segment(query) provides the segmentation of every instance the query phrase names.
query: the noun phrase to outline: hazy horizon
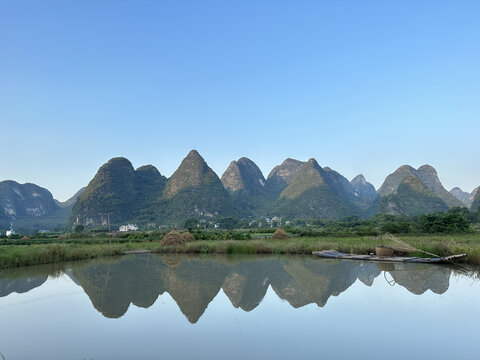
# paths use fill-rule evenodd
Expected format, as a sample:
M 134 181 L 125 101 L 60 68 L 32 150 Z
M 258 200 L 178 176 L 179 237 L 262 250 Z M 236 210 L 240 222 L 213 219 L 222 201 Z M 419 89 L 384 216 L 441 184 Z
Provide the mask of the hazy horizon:
M 392 3 L 378 0 L 368 2 L 320 1 L 280 2 L 208 2 L 180 1 L 172 3 L 95 1 L 65 2 L 14 1 L 1 3 L 0 42 L 0 114 L 3 154 L 0 166 L 0 179 L 35 183 L 50 190 L 58 200 L 64 201 L 89 182 L 100 166 L 114 156 L 125 156 L 136 167 L 152 163 L 163 175 L 170 176 L 191 149 L 196 149 L 220 177 L 231 161 L 244 156 L 254 161 L 266 177 L 272 168 L 288 157 L 305 161 L 314 156 L 321 166 L 329 166 L 349 179 L 361 173 L 378 189 L 387 175 L 405 163 L 417 168 L 424 164 L 433 165 L 447 191 L 456 186 L 469 193 L 480 184 L 480 169 L 476 145 L 480 131 L 480 3 L 472 1 L 407 1 Z

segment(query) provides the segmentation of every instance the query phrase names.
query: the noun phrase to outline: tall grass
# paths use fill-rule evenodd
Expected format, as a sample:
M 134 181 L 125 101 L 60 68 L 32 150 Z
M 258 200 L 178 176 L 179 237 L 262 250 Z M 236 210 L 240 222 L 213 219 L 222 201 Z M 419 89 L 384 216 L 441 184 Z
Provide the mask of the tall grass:
M 369 237 L 320 238 L 292 238 L 285 240 L 259 239 L 249 240 L 207 241 L 195 241 L 180 247 L 163 247 L 159 246 L 153 249 L 153 252 L 164 253 L 174 252 L 195 253 L 244 254 L 310 254 L 314 251 L 331 249 L 347 253 L 364 254 L 374 253 L 376 245 L 380 245 L 380 240 L 375 237 Z M 426 251 L 442 256 L 464 253 L 468 255 L 462 261 L 472 264 L 480 264 L 480 235 L 471 235 L 441 236 L 410 236 L 402 237 L 403 241 L 421 250 Z M 421 257 L 426 255 L 421 252 L 410 254 Z
M 83 243 L 66 243 L 23 245 L 6 245 L 0 247 L 0 268 L 34 265 L 86 259 L 105 256 L 115 256 L 120 255 L 129 250 L 148 249 L 158 253 L 191 253 L 246 254 L 310 254 L 314 251 L 332 249 L 348 253 L 365 254 L 373 253 L 376 245 L 380 245 L 380 240 L 375 237 L 368 236 L 362 237 L 296 237 L 284 240 L 273 240 L 268 238 L 245 240 L 201 240 L 190 242 L 183 246 L 161 246 L 159 241 L 151 241 L 120 243 L 93 243 L 88 239 Z M 419 249 L 443 256 L 462 253 L 466 253 L 467 257 L 463 261 L 472 264 L 480 265 L 480 234 L 468 234 L 464 235 L 442 236 L 406 236 L 400 237 L 403 241 Z M 417 253 L 413 256 L 426 256 L 421 253 Z
M 31 265 L 47 264 L 66 261 L 87 259 L 104 256 L 113 256 L 122 255 L 125 251 L 134 249 L 141 246 L 137 246 L 130 244 L 47 244 L 43 245 L 35 245 L 25 246 L 21 245 L 3 246 L 0 249 L 0 268 L 4 268 Z M 143 243 L 141 248 L 146 248 Z

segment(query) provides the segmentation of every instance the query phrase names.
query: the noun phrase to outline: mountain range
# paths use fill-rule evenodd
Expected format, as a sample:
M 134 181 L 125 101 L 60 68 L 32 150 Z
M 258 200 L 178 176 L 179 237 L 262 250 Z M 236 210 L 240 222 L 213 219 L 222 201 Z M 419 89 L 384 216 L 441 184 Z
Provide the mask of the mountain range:
M 435 169 L 427 164 L 416 169 L 407 165 L 401 166 L 387 177 L 378 191 L 360 174 L 350 181 L 336 171 L 328 167 L 323 167 L 313 158 L 305 162 L 288 158 L 272 170 L 266 179 L 254 161 L 244 157 L 231 162 L 221 177 L 216 174 L 196 150 L 191 150 L 170 178 L 166 178 L 151 164 L 134 169 L 130 161 L 121 157 L 114 158 L 101 166 L 88 185 L 64 203 L 56 201 L 48 190 L 33 184 L 19 184 L 13 181 L 0 181 L 0 227 L 8 228 L 12 222 L 16 227 L 37 228 L 52 228 L 66 225 L 70 228 L 78 224 L 89 226 L 106 225 L 109 219 L 112 224 L 135 223 L 143 227 L 155 227 L 161 225 L 181 225 L 187 218 L 196 217 L 199 221 L 214 222 L 221 217 L 236 217 L 246 219 L 254 219 L 277 216 L 286 219 L 303 218 L 338 219 L 349 216 L 367 217 L 376 213 L 414 215 L 425 213 L 448 211 L 451 207 L 471 207 L 474 211 L 480 206 L 480 190 L 469 194 L 458 188 L 447 191 L 441 183 Z

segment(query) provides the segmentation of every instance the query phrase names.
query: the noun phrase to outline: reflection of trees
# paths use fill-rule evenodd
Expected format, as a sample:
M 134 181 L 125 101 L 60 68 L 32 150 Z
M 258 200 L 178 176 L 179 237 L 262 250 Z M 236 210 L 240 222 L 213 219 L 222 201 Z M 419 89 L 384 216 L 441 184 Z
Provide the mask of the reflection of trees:
M 430 265 L 394 263 L 374 263 L 355 261 L 343 261 L 305 257 L 282 256 L 278 257 L 241 257 L 211 256 L 205 257 L 177 254 L 156 256 L 148 254 L 143 254 L 119 258 L 100 259 L 87 262 L 72 263 L 64 272 L 74 281 L 82 287 L 91 300 L 94 307 L 106 317 L 117 318 L 124 315 L 131 303 L 146 308 L 150 307 L 162 293 L 168 292 L 188 320 L 193 323 L 197 322 L 221 288 L 235 307 L 250 311 L 257 307 L 263 299 L 269 286 L 280 297 L 296 308 L 313 303 L 324 307 L 331 296 L 338 296 L 358 280 L 370 287 L 375 279 L 383 271 L 390 274 L 395 283 L 404 287 L 414 294 L 421 294 L 429 289 L 440 295 L 448 289 L 451 268 Z M 55 267 L 31 267 L 0 272 L 0 296 L 5 296 L 12 292 L 25 292 L 45 282 L 48 276 L 58 273 L 59 264 Z

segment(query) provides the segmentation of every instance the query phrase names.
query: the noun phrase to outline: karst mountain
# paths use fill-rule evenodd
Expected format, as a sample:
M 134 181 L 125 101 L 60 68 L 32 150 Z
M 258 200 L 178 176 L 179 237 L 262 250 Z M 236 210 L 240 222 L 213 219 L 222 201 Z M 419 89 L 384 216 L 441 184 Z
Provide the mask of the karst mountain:
M 316 159 L 302 161 L 288 158 L 272 170 L 266 179 L 254 161 L 245 157 L 232 161 L 220 178 L 196 150 L 191 150 L 170 178 L 166 178 L 152 165 L 145 165 L 135 169 L 127 158 L 119 157 L 113 158 L 101 166 L 88 185 L 64 203 L 56 201 L 48 190 L 33 184 L 19 184 L 13 181 L 0 181 L 0 226 L 7 229 L 11 223 L 21 224 L 28 228 L 50 228 L 67 225 L 70 229 L 79 224 L 86 226 L 100 226 L 110 224 L 135 223 L 146 228 L 151 227 L 181 225 L 188 217 L 210 223 L 225 217 L 234 217 L 244 219 L 256 219 L 276 216 L 285 219 L 339 219 L 350 216 L 366 217 L 379 213 L 396 215 L 400 214 L 413 216 L 426 213 L 447 211 L 453 207 L 470 207 L 473 211 L 480 207 L 480 190 L 467 193 L 458 188 L 447 191 L 443 186 L 435 169 L 429 165 L 424 165 L 416 169 L 408 165 L 401 166 L 387 177 L 378 191 L 360 174 L 350 181 L 332 168 L 320 165 Z

